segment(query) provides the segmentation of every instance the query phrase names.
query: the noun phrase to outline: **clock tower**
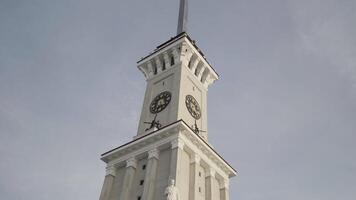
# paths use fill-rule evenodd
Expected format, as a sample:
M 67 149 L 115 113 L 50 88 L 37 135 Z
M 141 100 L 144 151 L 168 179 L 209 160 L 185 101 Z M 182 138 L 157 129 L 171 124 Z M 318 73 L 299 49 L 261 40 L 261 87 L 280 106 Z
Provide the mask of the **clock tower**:
M 105 180 L 99 200 L 229 200 L 229 178 L 235 176 L 237 172 L 215 151 L 208 141 L 207 97 L 208 87 L 218 79 L 218 75 L 201 51 L 186 32 L 188 4 L 187 0 L 180 0 L 180 8 L 177 35 L 159 46 L 151 53 L 137 62 L 138 68 L 143 74 L 147 82 L 145 94 L 137 133 L 133 140 L 121 146 L 103 154 L 101 158 L 107 164 Z

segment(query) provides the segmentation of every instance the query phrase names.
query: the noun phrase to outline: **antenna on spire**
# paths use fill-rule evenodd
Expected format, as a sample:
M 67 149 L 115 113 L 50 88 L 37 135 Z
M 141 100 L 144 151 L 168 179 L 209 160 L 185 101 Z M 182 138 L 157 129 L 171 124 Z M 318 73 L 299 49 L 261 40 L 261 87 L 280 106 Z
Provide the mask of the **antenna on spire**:
M 177 35 L 178 35 L 183 32 L 185 32 L 187 31 L 188 15 L 188 0 L 180 0 L 179 18 L 178 19 Z

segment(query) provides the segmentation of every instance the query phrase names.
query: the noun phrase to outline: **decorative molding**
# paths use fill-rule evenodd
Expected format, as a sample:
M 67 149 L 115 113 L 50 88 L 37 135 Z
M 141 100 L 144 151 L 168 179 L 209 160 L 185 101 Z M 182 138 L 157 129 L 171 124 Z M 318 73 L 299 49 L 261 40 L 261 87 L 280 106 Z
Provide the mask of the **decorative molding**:
M 137 159 L 134 157 L 129 158 L 126 162 L 126 166 L 127 168 L 130 167 L 137 168 Z
M 111 175 L 115 177 L 116 175 L 116 167 L 112 165 L 108 165 L 106 168 L 106 176 L 109 175 Z
M 198 154 L 193 152 L 191 155 L 190 160 L 191 165 L 192 163 L 196 163 L 199 164 L 201 159 Z
M 103 154 L 101 159 L 105 162 L 118 166 L 125 166 L 127 160 L 133 157 L 147 156 L 147 152 L 155 148 L 185 148 L 191 152 L 195 152 L 201 158 L 200 162 L 203 167 L 211 166 L 215 169 L 218 175 L 225 179 L 235 176 L 237 172 L 224 160 L 201 138 L 192 131 L 189 126 L 182 121 L 177 121 L 177 122 L 156 131 L 148 134 L 113 150 Z M 206 163 L 206 165 L 202 164 Z
M 209 167 L 211 168 L 206 169 L 205 175 L 207 176 L 205 177 L 215 177 L 216 172 L 213 168 Z
M 179 148 L 182 149 L 184 148 L 184 143 L 182 139 L 178 138 L 174 140 L 171 142 L 171 149 Z
M 220 180 L 219 182 L 220 186 L 219 184 L 220 188 L 220 189 L 224 189 L 228 190 L 229 188 L 229 179 L 222 179 L 224 180 Z
M 207 89 L 210 84 L 211 84 L 219 78 L 217 73 L 206 59 L 201 51 L 194 43 L 189 36 L 185 34 L 173 39 L 156 49 L 153 53 L 137 62 L 138 67 L 144 74 L 147 80 L 148 80 L 162 73 L 166 70 L 172 67 L 170 61 L 170 57 L 173 56 L 175 62 L 174 66 L 179 65 L 188 66 L 188 63 L 191 63 L 191 71 L 196 77 L 203 85 Z M 196 67 L 198 69 L 196 75 L 195 73 Z M 165 67 L 163 70 L 163 63 L 165 63 Z M 208 69 L 204 74 L 205 68 Z
M 146 154 L 149 150 L 153 148 L 157 148 L 165 145 L 168 147 L 170 146 L 170 142 L 177 136 L 173 135 L 170 135 L 166 137 L 168 138 L 162 138 L 160 141 L 158 138 L 154 140 L 152 138 L 151 142 L 153 143 L 148 143 L 147 146 L 141 148 L 134 151 L 124 151 L 120 154 L 121 156 L 121 158 L 118 154 L 118 157 L 112 158 L 113 159 L 111 162 L 117 165 L 122 165 L 123 161 L 124 162 L 131 157 L 138 157 L 138 156 Z M 127 163 L 123 164 L 126 165 L 126 164 Z
M 236 173 L 231 167 L 226 164 L 225 165 L 225 161 L 218 157 L 216 153 L 209 148 L 208 145 L 201 141 L 204 139 L 199 139 L 198 136 L 188 129 L 185 130 L 187 131 L 182 131 L 183 135 L 186 137 L 187 141 L 185 141 L 188 148 L 192 148 L 194 152 L 201 152 L 201 159 L 205 161 L 203 162 L 209 163 L 206 165 L 211 166 L 216 166 L 218 170 L 219 168 L 219 173 L 222 177 L 226 178 L 227 177 L 231 177 L 236 175 Z
M 149 150 L 148 153 L 148 159 L 154 158 L 159 159 L 159 150 L 156 148 Z

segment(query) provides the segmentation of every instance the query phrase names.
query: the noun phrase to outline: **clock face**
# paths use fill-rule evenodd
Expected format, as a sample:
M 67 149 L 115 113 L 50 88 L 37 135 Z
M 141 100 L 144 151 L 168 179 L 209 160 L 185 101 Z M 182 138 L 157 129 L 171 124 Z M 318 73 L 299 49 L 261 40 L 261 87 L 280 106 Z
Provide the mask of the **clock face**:
M 171 93 L 167 91 L 166 91 L 157 95 L 152 101 L 150 105 L 150 111 L 152 114 L 156 114 L 162 111 L 167 107 L 171 100 Z
M 192 116 L 194 118 L 197 120 L 200 119 L 201 115 L 201 110 L 199 105 L 195 98 L 191 95 L 187 95 L 185 100 L 186 106 L 189 112 Z

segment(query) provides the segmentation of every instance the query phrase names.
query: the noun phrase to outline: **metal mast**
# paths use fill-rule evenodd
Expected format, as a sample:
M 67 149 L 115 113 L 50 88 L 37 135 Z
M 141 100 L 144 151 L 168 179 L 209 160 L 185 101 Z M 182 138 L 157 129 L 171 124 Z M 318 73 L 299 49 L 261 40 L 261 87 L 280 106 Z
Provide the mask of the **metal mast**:
M 188 14 L 188 0 L 180 0 L 179 18 L 178 19 L 177 35 L 178 35 L 183 32 L 187 32 Z

